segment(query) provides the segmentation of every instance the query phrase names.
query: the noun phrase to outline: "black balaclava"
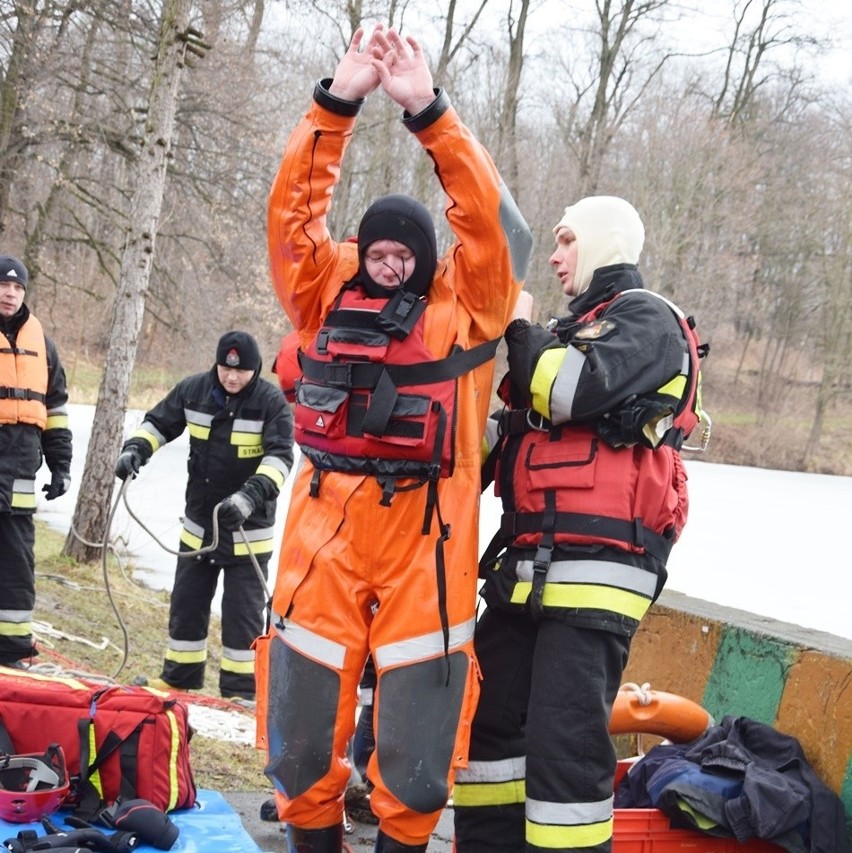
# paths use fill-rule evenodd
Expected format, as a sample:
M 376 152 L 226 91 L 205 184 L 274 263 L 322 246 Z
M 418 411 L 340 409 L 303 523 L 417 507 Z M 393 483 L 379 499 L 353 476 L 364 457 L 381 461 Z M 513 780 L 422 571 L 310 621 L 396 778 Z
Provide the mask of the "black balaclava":
M 375 298 L 387 297 L 393 294 L 389 289 L 372 280 L 367 274 L 363 263 L 366 250 L 371 243 L 384 239 L 395 240 L 409 247 L 415 255 L 416 262 L 413 274 L 400 286 L 402 291 L 421 297 L 425 295 L 433 278 L 437 264 L 437 247 L 434 223 L 428 210 L 418 200 L 403 194 L 390 194 L 382 197 L 372 203 L 363 216 L 358 230 L 359 280 L 369 295 Z

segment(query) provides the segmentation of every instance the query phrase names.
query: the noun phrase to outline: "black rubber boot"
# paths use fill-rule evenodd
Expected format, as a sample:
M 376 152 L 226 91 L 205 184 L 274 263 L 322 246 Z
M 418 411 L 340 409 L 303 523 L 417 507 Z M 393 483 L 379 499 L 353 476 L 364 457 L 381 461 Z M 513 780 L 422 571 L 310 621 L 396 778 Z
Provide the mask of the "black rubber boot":
M 321 829 L 300 829 L 287 824 L 288 853 L 340 853 L 343 849 L 343 825 L 340 824 Z
M 416 845 L 410 845 L 404 844 L 388 836 L 381 831 L 379 831 L 376 837 L 374 853 L 424 853 L 427 849 L 427 843 Z

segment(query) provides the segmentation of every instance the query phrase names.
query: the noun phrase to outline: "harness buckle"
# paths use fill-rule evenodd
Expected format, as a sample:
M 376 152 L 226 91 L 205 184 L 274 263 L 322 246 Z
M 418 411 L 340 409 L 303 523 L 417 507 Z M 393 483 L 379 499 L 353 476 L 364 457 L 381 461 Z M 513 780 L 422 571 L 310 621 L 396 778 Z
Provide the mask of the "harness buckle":
M 527 410 L 526 419 L 528 425 L 531 430 L 546 432 L 550 430 L 550 423 L 543 415 L 531 408 Z M 534 424 L 534 419 L 538 421 Z
M 348 389 L 352 387 L 352 362 L 344 363 L 327 363 L 324 367 L 324 379 L 328 385 L 335 387 Z
M 533 561 L 533 569 L 534 573 L 542 573 L 546 574 L 548 570 L 552 560 L 553 545 L 547 545 L 542 543 L 538 545 Z

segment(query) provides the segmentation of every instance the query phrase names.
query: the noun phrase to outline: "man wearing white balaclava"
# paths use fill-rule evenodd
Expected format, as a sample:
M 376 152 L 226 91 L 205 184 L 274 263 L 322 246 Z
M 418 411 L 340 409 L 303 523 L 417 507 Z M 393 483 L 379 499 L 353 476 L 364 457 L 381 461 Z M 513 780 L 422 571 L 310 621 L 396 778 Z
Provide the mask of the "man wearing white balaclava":
M 506 408 L 492 417 L 494 444 L 484 468 L 483 483 L 494 477 L 503 505 L 502 525 L 480 560 L 481 593 L 488 606 L 476 624 L 475 649 L 484 678 L 472 729 L 469 767 L 457 774 L 454 801 L 457 852 L 512 850 L 610 853 L 612 845 L 615 754 L 607 727 L 634 635 L 644 614 L 665 585 L 668 554 L 686 522 L 688 502 L 680 445 L 697 423 L 698 350 L 696 338 L 677 308 L 644 287 L 637 265 L 644 244 L 644 228 L 638 212 L 623 198 L 595 195 L 568 206 L 554 229 L 556 245 L 549 261 L 569 302 L 569 314 L 543 326 L 531 323 L 532 296 L 522 291 L 506 334 L 509 370 L 499 389 Z
M 635 208 L 623 199 L 610 196 L 586 197 L 566 209 L 562 218 L 554 229 L 556 235 L 565 228 L 572 231 L 577 244 L 577 265 L 574 279 L 576 295 L 582 293 L 589 287 L 595 269 L 621 263 L 637 265 L 644 243 L 644 226 Z

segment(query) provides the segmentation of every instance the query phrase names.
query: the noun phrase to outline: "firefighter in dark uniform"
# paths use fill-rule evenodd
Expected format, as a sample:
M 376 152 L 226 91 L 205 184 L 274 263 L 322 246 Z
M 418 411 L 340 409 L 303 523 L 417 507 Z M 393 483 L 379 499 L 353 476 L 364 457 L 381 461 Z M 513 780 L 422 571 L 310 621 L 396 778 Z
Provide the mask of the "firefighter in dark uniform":
M 0 256 L 0 664 L 22 666 L 22 661 L 36 654 L 32 633 L 32 615 L 35 602 L 34 515 L 36 508 L 35 478 L 42 461 L 46 461 L 51 474 L 51 482 L 43 487 L 49 501 L 66 493 L 71 483 L 72 436 L 68 426 L 66 378 L 54 342 L 46 336 L 40 323 L 24 303 L 28 282 L 28 268 L 14 256 Z
M 222 619 L 222 655 L 218 686 L 223 697 L 253 700 L 255 694 L 253 641 L 264 631 L 265 584 L 261 582 L 252 554 L 265 579 L 272 550 L 276 503 L 281 488 L 293 464 L 293 427 L 291 411 L 280 389 L 260 377 L 261 359 L 257 341 L 245 331 L 230 331 L 219 340 L 213 369 L 181 380 L 150 412 L 123 446 L 114 471 L 121 480 L 136 474 L 157 450 L 189 429 L 190 444 L 184 525 L 180 541 L 180 551 L 196 552 L 212 545 L 214 529 L 214 509 L 221 502 L 218 512 L 219 542 L 215 550 L 179 558 L 170 602 L 169 639 L 161 676 L 150 684 L 166 689 L 201 689 L 204 684 L 210 611 L 221 569 L 223 573 Z
M 666 582 L 666 560 L 687 519 L 686 473 L 678 450 L 699 419 L 697 336 L 675 305 L 645 289 L 637 267 L 645 232 L 637 211 L 622 198 L 588 197 L 568 208 L 555 229 L 556 249 L 549 259 L 570 302 L 568 315 L 547 328 L 531 323 L 532 297 L 523 291 L 506 334 L 509 372 L 499 391 L 507 408 L 492 419 L 487 435 L 496 441 L 497 456 L 486 462 L 485 480 L 496 457 L 494 483 L 503 508 L 501 530 L 481 558 L 482 595 L 488 606 L 476 625 L 475 648 L 483 676 L 480 700 L 473 723 L 469 767 L 458 772 L 453 795 L 458 853 L 493 851 L 611 851 L 613 824 L 613 780 L 617 760 L 607 727 L 635 630 Z

